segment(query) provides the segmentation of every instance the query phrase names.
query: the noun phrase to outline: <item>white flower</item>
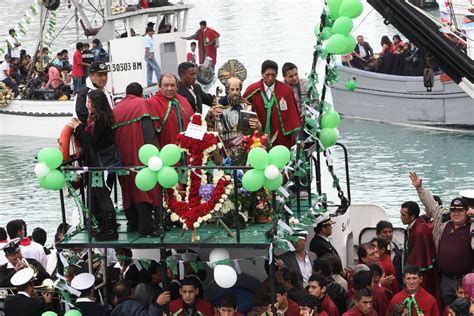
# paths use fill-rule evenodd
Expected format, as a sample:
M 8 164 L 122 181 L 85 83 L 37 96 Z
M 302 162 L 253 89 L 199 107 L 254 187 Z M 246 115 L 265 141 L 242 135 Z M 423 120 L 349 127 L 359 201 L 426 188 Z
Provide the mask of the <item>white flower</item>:
M 225 200 L 228 196 L 227 194 L 223 194 L 221 198 Z
M 195 228 L 199 228 L 200 224 L 201 223 L 195 222 L 194 221 L 193 227 Z
M 197 220 L 197 221 L 200 225 L 203 221 L 203 218 L 201 217 L 200 216 Z
M 298 224 L 300 223 L 298 219 L 294 217 L 291 217 L 289 220 L 289 224 L 294 225 Z
M 172 213 L 170 218 L 171 218 L 172 221 L 175 222 L 173 221 L 178 221 L 180 219 L 178 215 L 176 213 Z
M 221 203 L 217 203 L 214 208 L 216 210 L 217 210 L 221 209 L 223 205 Z

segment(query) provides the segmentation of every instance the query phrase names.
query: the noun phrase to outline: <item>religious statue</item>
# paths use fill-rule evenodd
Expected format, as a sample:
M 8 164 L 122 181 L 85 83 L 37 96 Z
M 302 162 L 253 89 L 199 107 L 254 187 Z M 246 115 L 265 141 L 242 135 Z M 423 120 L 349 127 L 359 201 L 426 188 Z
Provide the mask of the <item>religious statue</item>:
M 226 156 L 231 158 L 233 165 L 240 165 L 245 163 L 245 158 L 246 152 L 241 146 L 243 136 L 254 133 L 252 131 L 261 129 L 261 125 L 253 109 L 252 104 L 242 97 L 242 84 L 245 79 L 247 74 L 244 66 L 236 60 L 229 60 L 219 69 L 218 76 L 220 80 L 224 85 L 226 95 L 220 98 L 218 104 L 211 109 L 211 112 L 214 117 L 215 129 L 219 134 L 224 143 L 225 152 Z

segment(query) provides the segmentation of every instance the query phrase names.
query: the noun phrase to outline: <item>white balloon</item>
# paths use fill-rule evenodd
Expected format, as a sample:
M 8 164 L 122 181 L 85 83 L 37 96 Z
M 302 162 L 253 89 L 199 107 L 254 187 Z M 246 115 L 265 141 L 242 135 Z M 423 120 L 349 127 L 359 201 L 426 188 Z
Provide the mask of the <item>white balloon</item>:
M 216 284 L 223 288 L 230 288 L 234 286 L 237 280 L 237 274 L 235 270 L 230 266 L 226 265 L 217 265 L 214 269 L 214 277 Z
M 158 171 L 162 168 L 163 164 L 163 163 L 160 157 L 153 156 L 155 157 L 151 157 L 148 161 L 148 167 L 153 171 Z
M 36 165 L 34 169 L 35 174 L 39 177 L 44 177 L 49 173 L 50 169 L 45 163 L 41 162 L 37 164 Z
M 214 262 L 227 259 L 231 258 L 229 253 L 226 249 L 222 248 L 214 248 L 209 255 L 209 260 L 210 262 Z
M 264 174 L 266 178 L 270 180 L 274 180 L 274 179 L 278 178 L 279 173 L 279 169 L 274 165 L 268 165 L 264 170 Z

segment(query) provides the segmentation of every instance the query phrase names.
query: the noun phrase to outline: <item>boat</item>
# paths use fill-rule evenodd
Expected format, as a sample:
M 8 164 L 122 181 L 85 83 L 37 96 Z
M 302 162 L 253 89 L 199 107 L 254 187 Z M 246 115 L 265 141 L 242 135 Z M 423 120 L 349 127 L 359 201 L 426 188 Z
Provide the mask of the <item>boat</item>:
M 99 27 L 93 27 L 79 0 L 70 1 L 77 8 L 78 19 L 83 29 L 84 36 L 93 36 L 108 46 L 109 59 L 108 66 L 110 70 L 107 87 L 107 91 L 113 91 L 115 97 L 119 98 L 124 95 L 126 86 L 130 83 L 130 77 L 145 87 L 145 95 L 150 95 L 157 91 L 157 86 L 147 87 L 147 68 L 144 53 L 145 49 L 142 37 L 132 35 L 145 34 L 147 22 L 154 22 L 156 31 L 153 37 L 155 46 L 159 48 L 160 55 L 155 56 L 163 71 L 176 74 L 178 64 L 186 60 L 186 40 L 182 39 L 185 35 L 188 12 L 194 6 L 180 2 L 174 3 L 167 2 L 161 6 L 131 11 L 112 11 L 112 0 L 101 0 L 105 9 L 103 24 Z M 9 105 L 0 108 L 0 135 L 23 136 L 47 138 L 57 138 L 63 126 L 73 117 L 75 110 L 73 101 L 43 100 L 29 100 L 15 99 Z M 159 33 L 158 28 L 160 23 L 168 25 L 169 33 Z M 123 30 L 128 37 L 117 37 Z M 83 41 L 91 42 L 82 35 Z
M 386 18 L 387 23 L 392 23 L 398 30 L 419 47 L 426 48 L 439 61 L 441 68 L 445 73 L 434 77 L 433 87 L 428 90 L 425 86 L 425 78 L 421 76 L 405 76 L 384 74 L 351 68 L 340 65 L 339 69 L 341 80 L 330 87 L 335 107 L 343 116 L 373 121 L 432 129 L 468 132 L 474 131 L 474 64 L 472 58 L 472 42 L 468 41 L 467 54 L 454 45 L 439 31 L 440 25 L 436 23 L 419 9 L 404 1 L 394 1 L 372 0 L 368 2 Z M 346 80 L 355 80 L 357 87 L 354 91 L 349 91 L 344 87 Z M 473 34 L 471 29 L 468 33 Z

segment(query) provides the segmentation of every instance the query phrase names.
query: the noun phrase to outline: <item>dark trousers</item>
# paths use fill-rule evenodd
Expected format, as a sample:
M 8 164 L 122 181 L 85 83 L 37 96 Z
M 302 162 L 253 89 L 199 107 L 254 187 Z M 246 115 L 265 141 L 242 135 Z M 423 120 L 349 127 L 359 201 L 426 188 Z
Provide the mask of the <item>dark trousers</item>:
M 107 179 L 102 188 L 94 187 L 91 188 L 92 193 L 91 196 L 91 212 L 98 222 L 99 226 L 102 224 L 102 216 L 103 212 L 107 211 L 111 208 L 115 210 L 110 194 L 113 187 L 115 175 L 110 173 L 109 172 Z
M 16 83 L 13 83 L 10 78 L 6 77 L 2 82 L 4 83 L 14 91 L 15 98 L 19 93 L 18 85 L 19 79 L 15 79 L 16 81 Z
M 128 231 L 138 231 L 142 235 L 150 234 L 153 230 L 153 207 L 151 204 L 142 202 L 132 204 L 129 208 L 125 210 L 125 214 L 128 221 L 127 226 Z

